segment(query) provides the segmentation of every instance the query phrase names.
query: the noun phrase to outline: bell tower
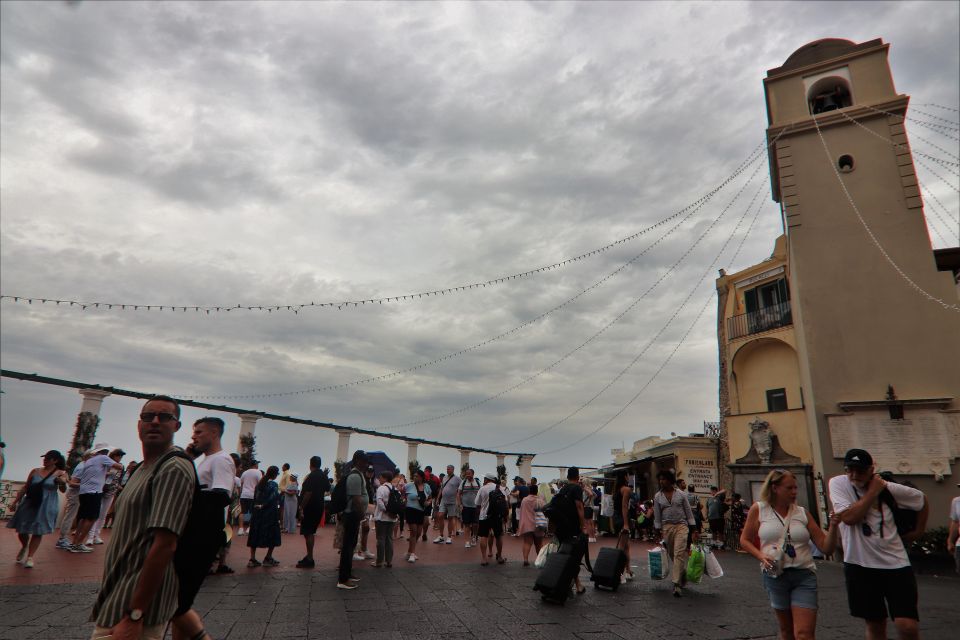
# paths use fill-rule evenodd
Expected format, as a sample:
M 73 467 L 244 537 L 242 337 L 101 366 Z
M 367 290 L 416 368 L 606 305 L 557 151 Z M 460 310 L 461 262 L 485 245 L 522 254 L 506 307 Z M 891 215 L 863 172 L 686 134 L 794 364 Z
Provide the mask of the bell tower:
M 938 272 L 923 213 L 923 205 L 904 124 L 910 97 L 896 92 L 887 60 L 889 45 L 878 39 L 857 44 L 848 40 L 824 39 L 802 46 L 777 68 L 768 71 L 764 83 L 768 120 L 769 157 L 773 199 L 780 204 L 785 231 L 802 390 L 815 469 L 826 479 L 843 471 L 836 454 L 855 432 L 861 443 L 866 424 L 873 420 L 878 429 L 870 435 L 885 464 L 900 464 L 900 472 L 933 475 L 916 461 L 887 462 L 899 454 L 887 442 L 889 422 L 910 432 L 912 406 L 942 427 L 952 450 L 960 436 L 960 303 L 950 272 Z M 898 423 L 884 398 L 890 384 L 907 410 Z M 836 417 L 850 420 L 848 431 L 833 425 Z M 855 413 L 872 406 L 876 414 Z M 960 481 L 957 465 L 950 482 Z

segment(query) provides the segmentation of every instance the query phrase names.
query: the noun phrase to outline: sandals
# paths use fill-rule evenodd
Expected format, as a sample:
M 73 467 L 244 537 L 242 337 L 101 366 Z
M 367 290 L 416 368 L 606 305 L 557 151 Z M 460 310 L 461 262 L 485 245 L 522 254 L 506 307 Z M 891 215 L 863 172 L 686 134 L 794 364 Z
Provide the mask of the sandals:
M 274 567 L 280 564 L 275 558 L 269 557 L 270 558 L 265 558 L 263 562 L 262 561 L 263 566 L 268 567 Z
M 496 557 L 497 564 L 498 564 L 502 565 L 506 563 L 506 558 L 499 556 Z
M 262 563 L 258 561 L 255 559 L 250 559 L 248 562 L 247 567 L 250 568 L 254 568 L 262 566 Z

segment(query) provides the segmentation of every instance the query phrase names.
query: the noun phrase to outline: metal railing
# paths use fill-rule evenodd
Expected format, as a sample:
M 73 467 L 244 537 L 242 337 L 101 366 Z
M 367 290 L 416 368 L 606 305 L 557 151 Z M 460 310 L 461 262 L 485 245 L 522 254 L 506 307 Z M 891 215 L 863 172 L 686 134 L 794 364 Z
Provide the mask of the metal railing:
M 747 335 L 758 333 L 792 324 L 792 317 L 791 302 L 787 301 L 751 312 L 735 316 L 728 319 L 728 339 L 733 339 Z

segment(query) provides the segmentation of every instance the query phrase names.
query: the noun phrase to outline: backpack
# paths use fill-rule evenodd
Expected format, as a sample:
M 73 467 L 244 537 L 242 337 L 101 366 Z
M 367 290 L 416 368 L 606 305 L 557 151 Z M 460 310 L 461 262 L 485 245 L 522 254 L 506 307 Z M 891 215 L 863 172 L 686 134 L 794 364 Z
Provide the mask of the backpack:
M 406 505 L 403 497 L 397 489 L 390 487 L 388 499 L 386 505 L 386 512 L 393 517 L 398 517 L 405 512 L 404 511 Z
M 543 512 L 553 526 L 556 533 L 560 536 L 564 536 L 576 533 L 579 529 L 579 519 L 574 502 L 566 491 L 560 490 L 544 508 Z
M 879 495 L 879 500 L 887 505 L 893 514 L 897 532 L 898 535 L 902 537 L 911 533 L 916 529 L 918 512 L 912 510 L 900 508 L 891 492 L 885 488 Z
M 498 519 L 502 520 L 506 516 L 507 508 L 506 498 L 498 487 L 489 493 L 487 515 L 488 519 Z
M 222 524 L 218 528 L 213 523 L 213 518 L 218 517 L 222 520 L 223 516 L 223 507 L 211 510 L 203 498 L 198 477 L 193 466 L 193 460 L 180 449 L 175 449 L 160 458 L 154 468 L 154 475 L 168 459 L 181 458 L 190 462 L 194 472 L 194 488 L 190 510 L 183 530 L 177 541 L 177 548 L 174 555 L 174 561 L 175 567 L 189 567 L 196 562 L 196 553 L 198 549 L 208 549 L 214 546 L 218 548 L 226 543 L 225 535 Z
M 336 514 L 342 513 L 347 508 L 347 480 L 352 473 L 360 473 L 354 469 L 345 475 L 336 485 L 331 494 L 331 499 L 328 507 L 329 513 Z

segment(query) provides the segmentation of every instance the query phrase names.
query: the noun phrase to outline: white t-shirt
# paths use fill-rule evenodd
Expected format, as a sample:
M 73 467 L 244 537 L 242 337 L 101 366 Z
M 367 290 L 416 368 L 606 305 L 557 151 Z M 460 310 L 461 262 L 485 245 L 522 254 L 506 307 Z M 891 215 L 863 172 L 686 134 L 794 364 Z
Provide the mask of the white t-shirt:
M 489 505 L 490 495 L 494 490 L 499 490 L 503 495 L 506 500 L 507 492 L 503 490 L 495 483 L 489 482 L 481 487 L 477 494 L 476 505 L 479 509 L 478 519 L 483 520 L 487 519 L 487 513 Z
M 389 514 L 386 509 L 389 498 L 392 485 L 388 484 L 381 484 L 376 491 L 376 498 L 374 519 L 378 521 L 394 522 L 398 519 Z
M 263 473 L 258 469 L 252 468 L 247 470 L 240 476 L 241 488 L 240 499 L 253 499 L 255 494 L 256 487 L 262 477 Z
M 203 456 L 197 463 L 197 470 L 201 491 L 210 491 L 218 489 L 225 491 L 228 495 L 232 495 L 234 484 L 236 469 L 232 458 L 227 451 L 222 450 L 216 453 Z
M 960 522 L 960 497 L 956 497 L 951 501 L 950 516 L 950 520 L 956 522 Z
M 881 503 L 878 497 L 862 522 L 851 525 L 840 523 L 840 533 L 845 562 L 869 568 L 893 569 L 911 566 L 906 551 L 898 534 L 893 514 L 888 506 Z M 835 512 L 839 514 L 846 510 L 863 496 L 865 491 L 855 487 L 846 475 L 830 478 L 829 485 L 830 498 Z M 900 508 L 918 511 L 922 509 L 924 504 L 924 495 L 921 491 L 899 484 L 888 482 L 886 486 Z M 863 523 L 869 526 L 871 534 L 866 537 L 863 533 Z

